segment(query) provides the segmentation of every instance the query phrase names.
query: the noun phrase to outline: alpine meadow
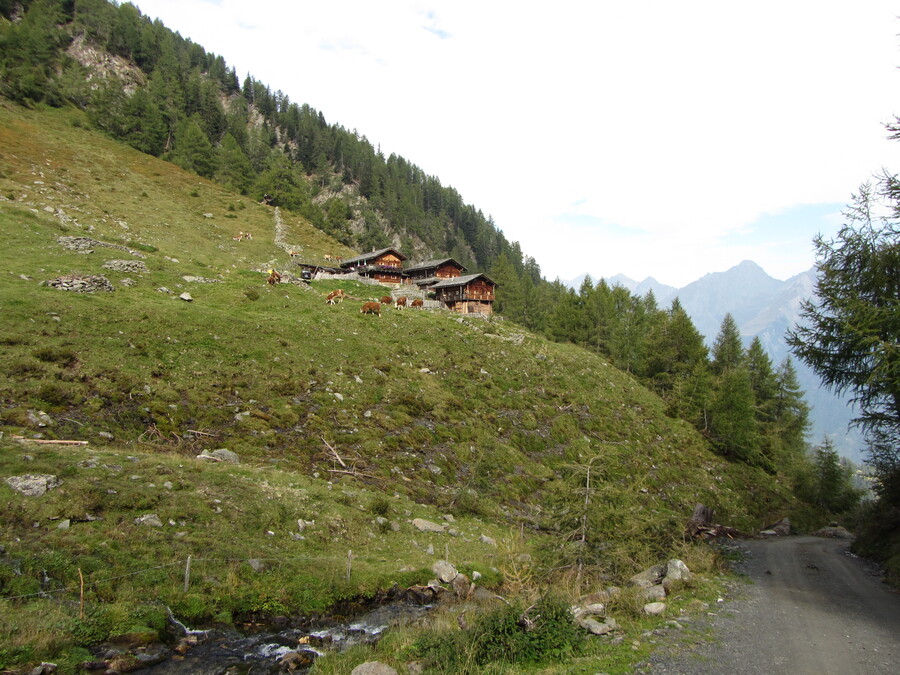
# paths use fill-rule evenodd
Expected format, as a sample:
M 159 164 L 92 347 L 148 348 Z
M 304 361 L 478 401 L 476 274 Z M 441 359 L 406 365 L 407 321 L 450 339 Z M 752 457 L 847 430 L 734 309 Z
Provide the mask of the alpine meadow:
M 590 278 L 577 291 L 544 279 L 537 263 L 462 195 L 400 156 L 384 156 L 375 143 L 251 76 L 241 80 L 225 60 L 146 17 L 134 5 L 95 0 L 0 0 L 0 360 L 0 670 L 6 673 L 117 671 L 173 667 L 215 644 L 280 633 L 279 648 L 225 664 L 235 672 L 345 673 L 374 660 L 403 673 L 625 673 L 649 657 L 654 635 L 679 618 L 705 613 L 729 587 L 727 537 L 757 532 L 787 517 L 795 531 L 812 531 L 836 521 L 851 528 L 874 507 L 857 505 L 867 490 L 826 443 L 811 447 L 805 401 L 790 358 L 773 364 L 758 340 L 745 349 L 729 315 L 710 350 L 676 298 L 670 306 Z M 316 631 L 395 604 L 427 609 L 366 640 L 323 639 Z M 438 269 L 449 260 L 461 273 L 413 279 L 414 268 Z M 888 448 L 880 455 L 883 478 L 896 470 L 896 456 Z M 404 265 L 365 264 L 387 251 Z M 642 584 L 635 576 L 655 568 L 657 578 Z

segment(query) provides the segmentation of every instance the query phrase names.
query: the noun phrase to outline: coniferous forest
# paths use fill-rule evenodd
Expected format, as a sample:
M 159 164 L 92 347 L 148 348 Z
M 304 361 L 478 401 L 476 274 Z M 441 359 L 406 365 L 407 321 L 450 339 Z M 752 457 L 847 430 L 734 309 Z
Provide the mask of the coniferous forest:
M 671 416 L 687 420 L 703 433 L 721 455 L 775 472 L 802 464 L 806 453 L 807 410 L 790 360 L 774 365 L 757 341 L 744 350 L 735 323 L 727 316 L 711 352 L 676 299 L 669 308 L 658 307 L 652 293 L 640 298 L 621 287 L 587 279 L 578 291 L 544 279 L 536 261 L 507 239 L 493 221 L 456 191 L 405 158 L 392 154 L 387 157 L 364 134 L 327 121 L 323 113 L 248 75 L 241 77 L 224 59 L 142 15 L 134 5 L 97 0 L 0 0 L 0 94 L 25 106 L 75 106 L 85 111 L 91 124 L 112 137 L 259 201 L 265 195 L 276 205 L 296 213 L 342 243 L 361 252 L 394 245 L 419 259 L 452 256 L 473 271 L 485 270 L 499 285 L 495 309 L 503 316 L 556 341 L 571 342 L 604 355 L 616 366 L 629 372 L 664 398 Z M 76 57 L 87 46 L 115 56 L 123 67 L 100 78 Z

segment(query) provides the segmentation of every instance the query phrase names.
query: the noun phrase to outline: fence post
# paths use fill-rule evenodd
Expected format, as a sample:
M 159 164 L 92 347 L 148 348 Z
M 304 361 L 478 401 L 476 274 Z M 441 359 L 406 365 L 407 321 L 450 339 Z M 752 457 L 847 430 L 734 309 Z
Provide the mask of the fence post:
M 352 550 L 348 550 L 347 562 L 347 566 L 346 579 L 349 583 L 351 578 L 352 562 Z
M 186 562 L 184 577 L 183 589 L 185 593 L 188 592 L 190 580 L 191 556 L 189 555 Z
M 79 566 L 78 570 L 80 582 L 80 619 L 83 620 L 84 618 L 84 583 L 82 571 Z

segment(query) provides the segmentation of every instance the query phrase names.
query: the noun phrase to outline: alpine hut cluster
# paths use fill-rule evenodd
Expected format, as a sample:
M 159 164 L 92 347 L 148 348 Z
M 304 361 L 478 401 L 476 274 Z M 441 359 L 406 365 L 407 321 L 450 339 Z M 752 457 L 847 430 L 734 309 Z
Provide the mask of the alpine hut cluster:
M 452 258 L 446 258 L 418 263 L 403 267 L 407 257 L 393 248 L 385 248 L 341 261 L 339 268 L 331 271 L 339 273 L 354 273 L 360 277 L 371 279 L 383 284 L 402 286 L 415 285 L 426 295 L 441 303 L 447 308 L 458 313 L 491 315 L 495 295 L 496 283 L 483 273 L 465 275 L 468 269 Z

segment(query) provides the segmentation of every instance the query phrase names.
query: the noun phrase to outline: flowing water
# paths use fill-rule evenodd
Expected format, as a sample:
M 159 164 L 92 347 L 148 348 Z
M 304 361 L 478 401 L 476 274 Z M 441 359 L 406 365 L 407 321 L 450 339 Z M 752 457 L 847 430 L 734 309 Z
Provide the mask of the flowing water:
M 379 606 L 347 621 L 339 622 L 325 620 L 316 625 L 300 628 L 269 629 L 247 634 L 236 631 L 192 631 L 180 626 L 189 637 L 197 640 L 198 644 L 182 655 L 178 655 L 141 671 L 158 675 L 265 675 L 288 672 L 281 660 L 290 659 L 296 666 L 294 673 L 305 673 L 315 660 L 328 651 L 342 650 L 354 645 L 377 642 L 385 630 L 393 625 L 414 620 L 428 612 L 432 605 L 416 605 L 398 602 Z M 178 629 L 179 623 L 172 621 Z

